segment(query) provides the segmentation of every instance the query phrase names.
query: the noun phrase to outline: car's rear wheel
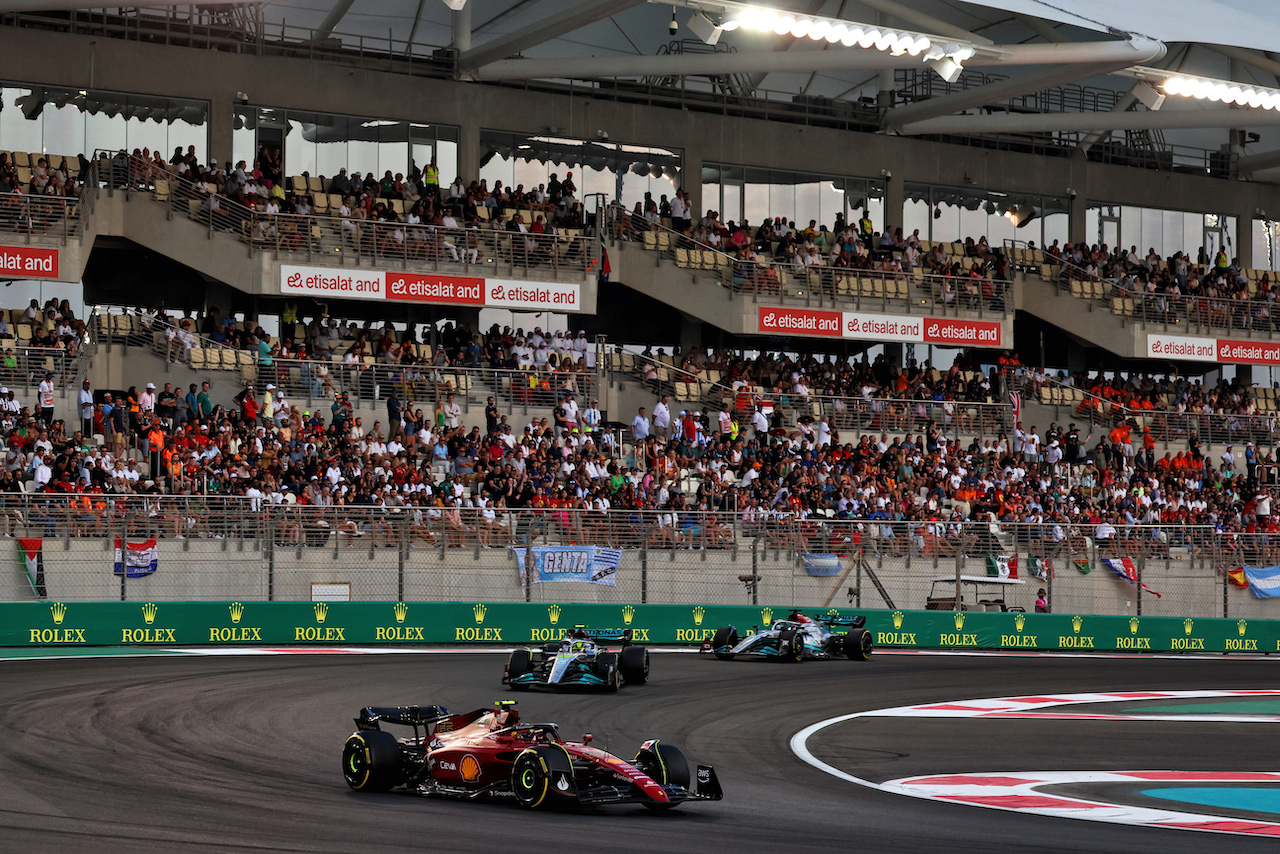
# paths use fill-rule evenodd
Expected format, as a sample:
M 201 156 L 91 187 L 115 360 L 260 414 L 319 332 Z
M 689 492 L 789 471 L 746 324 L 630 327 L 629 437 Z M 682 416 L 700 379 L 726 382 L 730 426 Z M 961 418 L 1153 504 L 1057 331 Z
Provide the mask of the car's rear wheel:
M 533 669 L 531 651 L 527 649 L 515 649 L 510 655 L 506 671 L 511 690 L 525 690 L 529 689 L 529 684 L 519 684 L 514 681 L 516 677 L 526 674 Z
M 717 628 L 712 640 L 712 648 L 717 658 L 723 660 L 730 660 L 734 657 L 733 653 L 727 651 L 737 646 L 739 639 L 736 629 L 732 626 Z
M 364 792 L 386 792 L 404 781 L 404 777 L 401 748 L 398 741 L 392 734 L 378 730 L 367 730 L 351 734 L 344 746 L 342 761 L 343 776 L 353 790 Z
M 804 644 L 803 638 L 797 630 L 785 630 L 779 634 L 779 658 L 784 661 L 791 662 L 798 662 L 802 660 Z
M 525 749 L 516 758 L 512 766 L 510 785 L 517 802 L 522 806 L 531 809 L 542 809 L 556 805 L 563 798 L 577 798 L 577 790 L 569 757 L 563 749 L 547 745 L 540 745 Z
M 871 656 L 873 649 L 873 639 L 871 633 L 864 629 L 856 628 L 851 630 L 844 636 L 844 653 L 850 660 L 865 661 Z
M 619 671 L 617 653 L 601 653 L 596 657 L 594 668 L 595 675 L 603 681 L 605 690 L 612 692 L 618 691 L 621 685 L 621 675 Z
M 650 664 L 647 648 L 639 646 L 630 646 L 622 648 L 619 658 L 619 666 L 623 679 L 629 684 L 643 684 L 647 682 Z
M 643 749 L 637 754 L 634 763 L 641 771 L 658 783 L 665 786 L 674 785 L 689 791 L 691 777 L 688 764 L 682 752 L 677 747 L 661 742 L 655 742 L 651 748 Z M 677 805 L 676 803 L 657 803 L 647 802 L 643 805 L 651 809 L 670 809 Z

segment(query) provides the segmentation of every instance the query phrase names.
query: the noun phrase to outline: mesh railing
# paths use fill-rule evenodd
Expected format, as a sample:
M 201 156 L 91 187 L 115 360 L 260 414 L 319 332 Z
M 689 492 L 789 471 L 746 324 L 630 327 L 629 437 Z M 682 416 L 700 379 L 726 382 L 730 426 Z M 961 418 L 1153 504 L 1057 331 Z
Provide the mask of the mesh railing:
M 825 255 L 821 264 L 810 266 L 779 262 L 767 254 L 709 246 L 659 224 L 632 227 L 628 218 L 624 229 L 616 219 L 605 225 L 612 238 L 634 240 L 682 268 L 705 272 L 731 291 L 760 299 L 820 307 L 826 305 L 872 311 L 1000 319 L 1012 310 L 1008 283 L 992 277 L 940 276 L 929 274 L 918 264 L 911 272 L 836 266 Z
M 597 262 L 599 241 L 577 229 L 560 234 L 535 234 L 484 227 L 447 228 L 426 224 L 407 224 L 401 214 L 395 222 L 338 215 L 342 200 L 338 195 L 310 191 L 296 194 L 312 200 L 314 214 L 266 213 L 264 209 L 250 207 L 219 194 L 217 186 L 190 182 L 140 157 L 119 157 L 96 151 L 94 175 L 107 186 L 126 192 L 146 192 L 156 201 L 214 233 L 227 234 L 254 250 L 269 252 L 274 258 L 329 266 L 380 267 L 416 272 L 441 272 L 477 276 L 507 276 L 523 279 L 553 281 L 584 278 Z M 400 201 L 387 199 L 389 207 Z
M 65 246 L 73 238 L 79 236 L 81 227 L 81 207 L 79 199 L 51 196 L 36 196 L 13 193 L 0 193 L 0 243 L 11 244 L 58 245 Z
M 0 502 L 0 525 L 8 535 L 42 538 L 46 595 L 57 598 L 262 599 L 310 598 L 310 581 L 347 582 L 355 599 L 400 598 L 754 604 L 955 610 L 1031 610 L 1041 589 L 1051 610 L 1083 613 L 1206 616 L 1261 616 L 1259 601 L 1232 586 L 1227 571 L 1243 565 L 1269 565 L 1280 561 L 1280 537 L 1218 533 L 1208 526 L 1116 526 L 865 520 L 680 511 L 483 510 L 474 508 L 330 507 L 217 497 L 6 495 Z M 616 585 L 534 583 L 518 574 L 515 553 L 532 545 L 617 547 L 621 552 Z M 158 536 L 158 572 L 147 579 L 113 573 L 115 537 L 137 542 Z M 40 592 L 25 581 L 0 586 L 8 599 L 31 599 Z

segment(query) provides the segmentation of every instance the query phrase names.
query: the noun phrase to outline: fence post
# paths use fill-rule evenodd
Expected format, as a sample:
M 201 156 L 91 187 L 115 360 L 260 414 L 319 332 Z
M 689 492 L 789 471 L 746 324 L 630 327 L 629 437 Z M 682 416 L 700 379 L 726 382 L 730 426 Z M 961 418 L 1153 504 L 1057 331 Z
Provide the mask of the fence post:
M 857 552 L 857 561 L 855 567 L 855 586 L 854 588 L 855 606 L 860 609 L 862 605 L 862 571 L 865 552 L 863 547 L 860 543 Z
M 531 597 L 532 574 L 536 571 L 535 558 L 533 547 L 533 537 L 530 535 L 526 548 L 524 587 L 525 601 L 530 603 Z
M 752 555 L 752 574 L 751 595 L 752 605 L 758 605 L 759 564 L 758 549 L 760 541 L 759 536 L 753 540 Z
M 405 577 L 407 553 L 409 538 L 409 513 L 407 508 L 401 510 L 398 531 L 398 576 L 397 601 L 404 601 L 405 595 Z
M 1218 569 L 1222 578 L 1222 599 L 1223 619 L 1229 619 L 1229 580 L 1225 566 L 1219 566 Z
M 649 532 L 646 531 L 645 536 L 642 542 L 640 551 L 641 571 L 640 600 L 642 605 L 647 603 L 647 583 L 648 561 L 648 552 Z
M 1143 578 L 1145 567 L 1146 557 L 1145 552 L 1141 552 L 1138 557 L 1136 569 L 1137 582 L 1136 589 L 1136 616 L 1142 616 L 1143 604 Z
M 274 601 L 274 584 L 276 525 L 275 514 L 275 508 L 267 503 L 266 508 L 266 536 L 267 542 L 266 546 L 267 554 L 267 601 Z
M 962 599 L 961 578 L 965 557 L 964 549 L 962 548 L 957 552 L 955 568 L 954 597 L 954 610 L 958 611 L 963 610 L 962 605 Z

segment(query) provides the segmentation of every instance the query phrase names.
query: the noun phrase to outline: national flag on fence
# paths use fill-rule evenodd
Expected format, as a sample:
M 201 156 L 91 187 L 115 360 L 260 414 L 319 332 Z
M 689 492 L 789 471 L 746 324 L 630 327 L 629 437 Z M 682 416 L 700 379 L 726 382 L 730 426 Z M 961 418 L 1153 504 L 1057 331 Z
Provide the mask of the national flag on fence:
M 622 553 L 620 549 L 604 548 L 597 548 L 592 559 L 592 573 L 591 582 L 599 584 L 616 585 L 616 576 Z
M 1049 559 L 1041 557 L 1029 557 L 1029 570 L 1032 575 L 1041 580 L 1047 580 L 1057 576 Z
M 1080 574 L 1085 575 L 1089 574 L 1091 567 L 1090 560 L 1083 558 L 1081 559 L 1077 559 L 1073 561 L 1073 565 Z
M 114 575 L 124 575 L 128 578 L 139 578 L 149 576 L 157 570 L 158 564 L 157 538 L 153 536 L 146 541 L 123 544 L 121 538 L 115 538 L 115 552 Z
M 34 595 L 39 598 L 45 598 L 47 594 L 44 573 L 41 537 L 18 537 L 19 558 Z
M 987 554 L 987 575 L 992 577 L 1018 579 L 1017 555 Z
M 1101 563 L 1109 569 L 1118 577 L 1135 586 L 1139 586 L 1136 565 L 1132 559 L 1128 557 L 1121 558 L 1101 558 Z M 1159 598 L 1162 596 L 1144 583 L 1140 583 L 1141 588 Z
M 827 577 L 839 575 L 843 568 L 840 555 L 833 553 L 815 553 L 811 554 L 801 554 L 807 575 L 813 577 Z
M 1226 573 L 1228 580 L 1232 585 L 1247 589 L 1249 585 L 1244 568 L 1241 567 L 1227 570 Z
M 1007 395 L 1013 411 L 1013 419 L 1015 426 L 1021 419 L 1022 400 L 1020 392 L 1014 391 L 1010 391 Z
M 1243 566 L 1242 570 L 1247 579 L 1249 588 L 1257 598 L 1275 598 L 1280 597 L 1280 565 L 1266 568 L 1258 568 Z

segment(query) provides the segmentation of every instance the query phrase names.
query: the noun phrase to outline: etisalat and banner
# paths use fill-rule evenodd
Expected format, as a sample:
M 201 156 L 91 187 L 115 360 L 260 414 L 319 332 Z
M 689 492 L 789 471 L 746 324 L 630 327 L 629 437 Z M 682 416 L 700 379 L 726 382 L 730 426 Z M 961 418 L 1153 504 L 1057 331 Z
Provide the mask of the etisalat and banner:
M 521 582 L 525 583 L 528 552 L 532 552 L 534 562 L 533 573 L 529 580 L 534 583 L 573 581 L 615 586 L 618 566 L 621 556 L 621 550 L 594 546 L 538 546 L 531 549 L 515 549 Z

